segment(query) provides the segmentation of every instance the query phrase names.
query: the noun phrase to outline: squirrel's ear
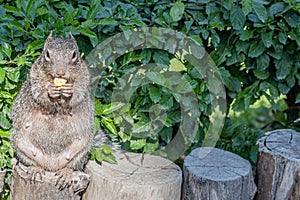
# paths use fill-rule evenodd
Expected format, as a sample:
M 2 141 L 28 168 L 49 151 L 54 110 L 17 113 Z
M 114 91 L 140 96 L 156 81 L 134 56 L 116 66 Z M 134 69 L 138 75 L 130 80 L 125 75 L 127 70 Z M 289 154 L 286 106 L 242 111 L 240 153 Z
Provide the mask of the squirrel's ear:
M 46 42 L 48 42 L 52 39 L 52 35 L 53 31 L 51 30 L 49 35 L 46 40 Z
M 44 51 L 45 50 L 48 44 L 51 40 L 52 39 L 52 35 L 53 31 L 51 30 L 49 35 L 46 40 L 44 47 Z
M 76 39 L 74 37 L 71 32 L 69 32 L 69 36 L 71 40 L 75 45 L 78 52 L 78 47 Z
M 76 42 L 76 41 L 74 37 L 71 32 L 69 32 L 69 36 L 72 41 Z

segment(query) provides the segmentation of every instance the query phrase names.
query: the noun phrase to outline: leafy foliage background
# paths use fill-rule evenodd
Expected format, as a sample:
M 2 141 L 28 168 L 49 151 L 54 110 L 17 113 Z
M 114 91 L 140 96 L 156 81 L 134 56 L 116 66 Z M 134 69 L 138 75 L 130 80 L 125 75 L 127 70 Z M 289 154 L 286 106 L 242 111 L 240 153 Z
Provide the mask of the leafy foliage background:
M 265 131 L 277 128 L 293 128 L 298 130 L 298 124 L 300 96 L 299 92 L 300 46 L 300 3 L 295 0 L 229 0 L 221 1 L 199 0 L 180 1 L 162 0 L 135 0 L 115 1 L 81 0 L 77 1 L 41 0 L 0 0 L 0 103 L 1 169 L 11 168 L 10 159 L 13 155 L 9 142 L 11 127 L 10 113 L 11 105 L 27 75 L 28 70 L 41 51 L 45 39 L 52 29 L 55 35 L 67 37 L 68 32 L 72 32 L 78 42 L 81 52 L 87 55 L 98 43 L 115 34 L 123 31 L 141 27 L 164 27 L 182 32 L 204 46 L 215 62 L 222 76 L 226 89 L 228 109 L 224 130 L 216 146 L 238 153 L 255 164 L 257 152 L 256 141 Z M 132 97 L 129 104 L 120 106 L 111 104 L 110 99 L 113 90 L 122 75 L 142 64 L 155 63 L 166 65 L 178 71 L 190 82 L 199 102 L 199 131 L 190 149 L 200 146 L 209 123 L 210 101 L 205 83 L 198 75 L 191 64 L 162 50 L 146 49 L 129 52 L 120 58 L 103 72 L 101 80 L 97 87 L 95 103 L 97 111 L 97 124 L 107 131 L 110 137 L 120 142 L 125 149 L 138 152 L 151 153 L 169 143 L 178 129 L 181 118 L 179 102 L 170 91 L 156 83 L 141 86 Z M 148 113 L 150 108 L 158 103 L 167 113 L 163 129 L 158 133 L 142 139 L 136 138 L 129 132 L 124 131 L 119 125 L 124 123 L 123 119 L 112 114 L 117 108 L 136 124 L 131 128 L 147 134 L 152 126 L 146 126 L 150 120 Z M 95 156 L 100 160 L 112 160 L 104 154 L 96 151 Z M 111 153 L 106 149 L 105 153 Z

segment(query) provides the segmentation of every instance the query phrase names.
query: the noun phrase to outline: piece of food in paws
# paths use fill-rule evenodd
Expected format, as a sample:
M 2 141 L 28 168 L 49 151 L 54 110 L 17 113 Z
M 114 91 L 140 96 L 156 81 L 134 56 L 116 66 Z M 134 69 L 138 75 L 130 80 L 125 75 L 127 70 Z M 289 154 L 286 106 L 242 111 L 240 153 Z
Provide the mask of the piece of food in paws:
M 54 82 L 55 86 L 59 88 L 64 88 L 62 87 L 66 84 L 67 80 L 62 78 L 54 78 Z

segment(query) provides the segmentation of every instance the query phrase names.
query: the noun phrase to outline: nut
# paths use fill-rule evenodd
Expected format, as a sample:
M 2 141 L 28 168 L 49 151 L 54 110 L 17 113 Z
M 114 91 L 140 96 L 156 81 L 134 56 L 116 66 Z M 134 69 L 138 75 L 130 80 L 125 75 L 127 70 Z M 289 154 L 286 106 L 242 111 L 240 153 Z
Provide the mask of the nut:
M 66 79 L 60 78 L 54 78 L 54 83 L 56 87 L 63 88 L 63 85 L 65 85 L 67 81 Z

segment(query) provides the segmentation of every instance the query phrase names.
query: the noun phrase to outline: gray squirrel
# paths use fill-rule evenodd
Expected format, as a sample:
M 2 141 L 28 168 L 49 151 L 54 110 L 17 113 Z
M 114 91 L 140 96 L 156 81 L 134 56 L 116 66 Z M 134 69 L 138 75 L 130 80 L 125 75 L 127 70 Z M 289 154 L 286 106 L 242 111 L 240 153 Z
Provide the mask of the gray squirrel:
M 81 57 L 76 41 L 70 33 L 70 38 L 52 37 L 52 31 L 46 40 L 42 53 L 33 64 L 31 68 L 27 79 L 13 104 L 12 113 L 12 118 L 13 128 L 11 136 L 11 143 L 16 155 L 18 161 L 29 168 L 31 174 L 34 179 L 46 171 L 55 172 L 58 178 L 58 184 L 61 189 L 70 185 L 73 170 L 83 170 L 89 158 L 89 154 L 94 142 L 94 104 L 89 86 L 90 82 L 90 74 L 87 66 Z

